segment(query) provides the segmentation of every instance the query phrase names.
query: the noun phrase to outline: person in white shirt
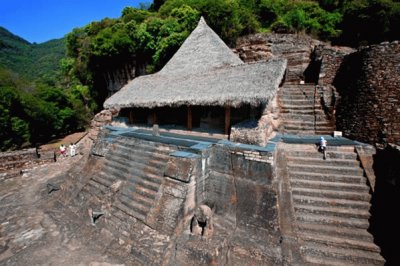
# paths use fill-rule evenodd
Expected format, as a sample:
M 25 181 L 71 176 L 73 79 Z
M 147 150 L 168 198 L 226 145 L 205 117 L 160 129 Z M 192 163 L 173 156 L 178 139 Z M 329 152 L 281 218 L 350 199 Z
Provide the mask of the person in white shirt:
M 324 137 L 321 136 L 320 139 L 319 145 L 319 149 L 323 154 L 323 159 L 326 160 L 326 154 L 327 142 L 324 138 Z
M 69 145 L 70 156 L 72 157 L 76 155 L 76 145 L 72 143 Z

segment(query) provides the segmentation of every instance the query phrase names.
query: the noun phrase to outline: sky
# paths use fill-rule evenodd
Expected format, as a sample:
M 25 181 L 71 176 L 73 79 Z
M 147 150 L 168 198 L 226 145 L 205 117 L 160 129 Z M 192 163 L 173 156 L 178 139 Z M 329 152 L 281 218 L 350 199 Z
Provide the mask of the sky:
M 0 0 L 0 25 L 15 34 L 30 42 L 41 43 L 53 39 L 61 38 L 66 34 L 72 31 L 73 28 L 84 26 L 93 21 L 98 21 L 106 17 L 113 18 L 121 17 L 122 9 L 127 6 L 138 7 L 140 3 L 153 2 L 149 0 Z

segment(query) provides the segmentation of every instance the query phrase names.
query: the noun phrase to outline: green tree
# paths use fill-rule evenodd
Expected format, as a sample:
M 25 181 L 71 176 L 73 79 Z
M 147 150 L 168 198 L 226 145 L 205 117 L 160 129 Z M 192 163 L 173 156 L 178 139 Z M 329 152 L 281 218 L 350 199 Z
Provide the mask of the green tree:
M 343 20 L 340 26 L 342 33 L 338 42 L 349 45 L 354 46 L 365 44 L 377 43 L 388 39 L 393 40 L 399 38 L 399 18 L 400 12 L 399 3 L 388 0 L 358 0 L 356 1 L 345 1 L 342 12 L 343 12 Z

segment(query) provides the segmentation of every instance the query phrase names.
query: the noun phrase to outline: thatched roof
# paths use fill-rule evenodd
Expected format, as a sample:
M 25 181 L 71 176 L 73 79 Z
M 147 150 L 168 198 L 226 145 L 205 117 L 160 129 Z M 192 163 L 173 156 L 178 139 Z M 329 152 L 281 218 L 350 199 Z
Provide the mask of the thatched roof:
M 205 22 L 202 17 L 198 25 L 175 54 L 160 72 L 151 75 L 141 76 L 133 80 L 104 102 L 104 108 L 146 107 L 150 108 L 166 106 L 196 105 L 221 106 L 227 105 L 236 107 L 246 103 L 253 105 L 267 102 L 274 96 L 286 70 L 286 59 L 276 59 L 266 62 L 260 62 L 248 64 L 243 63 Z

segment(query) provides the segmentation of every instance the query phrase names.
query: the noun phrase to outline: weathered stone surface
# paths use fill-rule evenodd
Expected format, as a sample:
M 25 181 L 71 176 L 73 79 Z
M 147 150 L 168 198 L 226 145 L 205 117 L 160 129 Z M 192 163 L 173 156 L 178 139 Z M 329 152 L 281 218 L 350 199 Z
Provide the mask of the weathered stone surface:
M 95 115 L 90 124 L 92 126 L 89 130 L 89 138 L 92 140 L 96 140 L 98 136 L 100 131 L 103 126 L 111 124 L 112 122 L 113 117 L 117 116 L 119 112 L 119 110 L 113 109 L 105 109 L 107 110 L 103 110 Z
M 191 178 L 191 176 L 196 173 L 193 173 L 194 169 L 198 169 L 200 167 L 201 161 L 200 156 L 197 156 L 197 158 L 188 158 L 177 156 L 171 156 L 167 164 L 164 174 L 165 176 L 185 182 L 189 182 Z
M 54 151 L 43 151 L 39 149 L 31 148 L 17 151 L 3 152 L 0 153 L 0 181 L 18 176 L 23 174 L 27 169 L 40 165 L 56 161 L 56 155 Z
M 311 60 L 310 56 L 315 46 L 321 43 L 320 42 L 311 38 L 307 35 L 295 34 L 279 34 L 265 33 L 263 34 L 255 34 L 246 36 L 238 39 L 235 51 L 240 56 L 243 61 L 248 62 L 263 60 L 268 60 L 275 57 L 286 58 L 288 61 L 289 70 L 286 75 L 285 79 L 287 83 L 292 82 L 298 83 L 302 80 L 305 81 L 305 75 L 304 73 L 308 66 Z
M 337 124 L 337 129 L 343 131 L 344 135 L 373 145 L 378 144 L 385 144 L 389 143 L 400 144 L 400 110 L 399 106 L 400 100 L 400 44 L 397 42 L 391 42 L 362 48 L 357 52 L 346 57 L 336 78 L 334 84 L 336 86 L 341 97 L 337 106 L 336 118 Z
M 363 169 L 364 169 L 365 176 L 367 177 L 369 184 L 373 192 L 375 190 L 376 178 L 373 167 L 373 163 L 374 163 L 373 157 L 376 153 L 376 151 L 374 147 L 369 145 L 366 145 L 362 146 L 360 145 L 355 147 L 357 154 Z
M 336 76 L 345 57 L 346 56 L 356 51 L 356 50 L 348 47 L 332 46 L 325 44 L 320 45 L 316 46 L 311 56 L 312 60 L 309 67 L 311 73 L 310 74 L 314 73 L 319 76 L 313 78 L 311 77 L 309 78 L 313 81 L 317 81 L 319 85 L 323 86 L 333 84 Z

